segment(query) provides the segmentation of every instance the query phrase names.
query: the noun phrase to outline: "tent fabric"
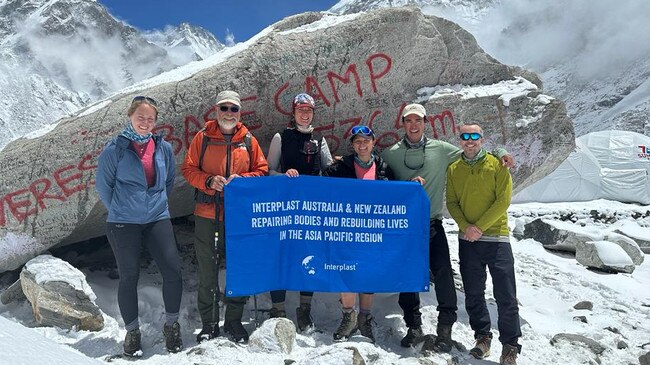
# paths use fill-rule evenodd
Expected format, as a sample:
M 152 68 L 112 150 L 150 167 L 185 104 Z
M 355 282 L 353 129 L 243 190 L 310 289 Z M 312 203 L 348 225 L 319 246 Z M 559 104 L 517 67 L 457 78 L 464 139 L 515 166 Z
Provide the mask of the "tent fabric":
M 533 202 L 582 201 L 594 200 L 599 198 L 601 188 L 600 167 L 598 161 L 582 142 L 576 140 L 576 148 L 554 171 L 542 179 L 529 186 L 520 192 L 512 199 L 513 203 Z
M 650 205 L 650 137 L 633 132 L 610 130 L 590 133 L 576 139 L 576 148 L 558 168 L 549 175 L 523 190 L 513 198 L 513 203 L 534 202 L 557 202 L 586 201 L 602 198 L 624 202 L 633 202 Z

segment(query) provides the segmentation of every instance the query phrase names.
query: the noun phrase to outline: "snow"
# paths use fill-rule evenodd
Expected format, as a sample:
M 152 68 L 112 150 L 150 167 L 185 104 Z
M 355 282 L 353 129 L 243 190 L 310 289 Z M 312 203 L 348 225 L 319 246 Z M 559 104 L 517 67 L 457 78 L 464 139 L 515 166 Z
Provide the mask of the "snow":
M 452 96 L 457 96 L 464 100 L 482 97 L 486 97 L 500 95 L 499 99 L 503 101 L 504 106 L 508 106 L 511 99 L 518 97 L 527 95 L 529 92 L 538 90 L 537 86 L 529 81 L 521 77 L 517 77 L 513 80 L 507 80 L 491 85 L 469 86 L 463 86 L 458 90 L 447 88 L 441 89 L 435 92 L 429 99 L 434 99 Z
M 524 348 L 518 359 L 520 365 L 553 363 L 566 365 L 596 363 L 596 355 L 584 348 L 565 342 L 551 346 L 550 339 L 558 333 L 580 334 L 598 342 L 607 348 L 597 359 L 601 364 L 619 364 L 638 363 L 638 357 L 650 350 L 640 348 L 650 332 L 650 293 L 647 289 L 650 278 L 650 260 L 646 260 L 631 274 L 611 274 L 589 270 L 576 262 L 575 256 L 546 251 L 540 243 L 527 239 L 519 241 L 512 237 L 523 336 L 520 341 Z M 164 318 L 160 274 L 152 262 L 143 264 L 139 286 L 140 319 L 144 354 L 138 363 L 145 365 L 221 364 L 283 364 L 288 358 L 299 364 L 328 364 L 349 363 L 352 355 L 348 347 L 355 347 L 367 363 L 380 365 L 395 364 L 448 363 L 454 356 L 460 365 L 497 363 L 501 349 L 497 340 L 493 341 L 492 354 L 484 361 L 475 361 L 467 353 L 454 350 L 451 354 L 421 354 L 419 349 L 404 349 L 399 346 L 399 341 L 406 331 L 395 294 L 376 294 L 374 309 L 376 345 L 357 335 L 346 342 L 334 343 L 331 336 L 339 323 L 341 314 L 337 295 L 333 293 L 316 293 L 311 311 L 318 330 L 297 336 L 291 353 L 261 351 L 255 346 L 234 344 L 222 337 L 197 345 L 194 338 L 199 324 L 196 302 L 196 265 L 181 246 L 183 261 L 184 289 L 180 318 L 185 351 L 170 355 L 164 350 L 161 329 Z M 105 315 L 105 328 L 98 332 L 76 332 L 53 328 L 26 328 L 36 326 L 27 301 L 0 306 L 0 363 L 23 365 L 48 362 L 82 364 L 93 363 L 120 352 L 125 332 L 117 304 L 117 280 L 109 279 L 107 271 L 83 269 L 88 282 L 97 296 L 96 303 Z M 509 210 L 510 227 L 519 226 L 536 218 L 551 219 L 556 223 L 565 218 L 589 232 L 601 233 L 624 226 L 635 233 L 650 225 L 650 217 L 644 216 L 650 207 L 602 200 L 590 202 L 513 204 Z M 464 307 L 464 293 L 458 289 L 458 320 L 453 329 L 454 338 L 468 348 L 472 346 L 473 336 Z M 437 316 L 435 295 L 431 292 L 422 294 L 423 330 L 434 334 Z M 449 241 L 453 266 L 458 273 L 456 224 L 446 218 L 444 222 Z M 492 294 L 492 283 L 488 278 L 486 295 L 496 337 L 496 308 Z M 255 330 L 253 300 L 248 301 L 244 324 L 249 331 Z M 294 308 L 298 305 L 297 293 L 287 293 L 287 311 L 290 319 L 295 321 Z M 257 295 L 258 307 L 269 309 L 271 304 L 267 293 Z M 593 302 L 593 310 L 577 310 L 572 307 L 584 299 Z M 621 339 L 628 343 L 628 349 L 617 349 L 616 345 Z M 607 258 L 617 256 L 608 251 L 610 247 L 605 247 L 602 255 Z M 575 316 L 586 316 L 587 323 L 575 320 Z M 125 364 L 124 359 L 113 359 L 112 363 Z M 610 217 L 619 221 L 614 224 L 606 223 Z M 259 313 L 262 320 L 268 315 Z
M 311 32 L 331 27 L 339 24 L 344 22 L 352 20 L 362 14 L 360 13 L 355 13 L 353 14 L 338 16 L 330 14 L 324 14 L 323 18 L 317 21 L 292 29 L 280 32 L 279 34 L 287 34 L 303 32 Z
M 84 292 L 93 302 L 97 299 L 95 294 L 87 283 L 83 273 L 65 261 L 54 257 L 50 255 L 40 255 L 27 262 L 25 266 L 29 271 L 35 273 L 35 279 L 36 283 L 41 284 L 47 282 L 55 281 L 68 282 L 74 289 Z
M 622 233 L 630 237 L 647 241 L 650 241 L 650 228 L 645 228 L 640 226 L 634 222 L 626 221 L 617 229 Z
M 616 244 L 612 242 L 606 241 L 592 241 L 596 248 L 599 257 L 605 265 L 613 267 L 623 267 L 627 265 L 634 265 L 631 259 L 621 247 Z

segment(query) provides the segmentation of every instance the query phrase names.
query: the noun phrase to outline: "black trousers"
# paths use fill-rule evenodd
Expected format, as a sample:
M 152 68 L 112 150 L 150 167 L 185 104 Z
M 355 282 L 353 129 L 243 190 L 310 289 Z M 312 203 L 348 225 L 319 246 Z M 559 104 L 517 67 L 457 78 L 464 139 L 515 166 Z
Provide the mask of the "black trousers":
M 434 279 L 434 287 L 438 303 L 437 310 L 439 312 L 438 319 L 438 325 L 453 325 L 457 319 L 457 298 L 454 283 L 448 244 L 445 232 L 441 220 L 433 219 L 430 222 L 429 255 L 430 270 Z M 421 318 L 419 293 L 400 293 L 398 302 L 404 314 L 404 319 L 408 327 L 421 326 L 422 322 Z
M 489 269 L 493 284 L 493 292 L 497 305 L 498 317 L 499 341 L 504 344 L 517 345 L 521 333 L 516 295 L 516 287 L 513 256 L 510 243 L 500 242 L 488 242 L 484 241 L 470 242 L 459 238 L 459 247 L 460 269 L 466 296 L 465 305 L 469 317 L 470 325 L 475 333 L 475 337 L 491 334 L 491 322 L 485 299 L 486 279 L 487 281 L 486 266 Z
M 177 248 L 171 223 L 169 219 L 166 219 L 146 224 L 107 223 L 107 236 L 115 257 L 120 277 L 118 289 L 118 305 L 125 325 L 131 323 L 138 318 L 138 300 L 137 287 L 140 269 L 140 259 L 143 246 L 149 251 L 162 275 L 163 281 L 162 293 L 166 313 L 174 314 L 179 312 L 182 294 L 181 262 Z

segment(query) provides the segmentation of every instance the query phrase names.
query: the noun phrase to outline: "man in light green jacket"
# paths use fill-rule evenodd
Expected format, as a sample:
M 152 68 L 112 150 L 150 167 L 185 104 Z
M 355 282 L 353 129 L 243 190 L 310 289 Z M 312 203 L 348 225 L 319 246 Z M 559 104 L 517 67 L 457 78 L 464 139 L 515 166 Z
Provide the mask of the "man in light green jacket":
M 489 356 L 492 336 L 490 318 L 484 295 L 486 287 L 486 266 L 489 268 L 493 283 L 494 296 L 497 304 L 498 317 L 499 340 L 503 345 L 500 364 L 514 365 L 521 347 L 518 343 L 521 332 L 519 319 L 513 256 L 510 244 L 507 213 L 512 194 L 512 180 L 508 170 L 499 160 L 482 149 L 483 137 L 483 130 L 477 124 L 461 125 L 459 129 L 460 145 L 463 151 L 461 158 L 449 166 L 447 173 L 446 201 L 449 212 L 459 227 L 459 248 L 460 270 L 465 291 L 465 305 L 476 342 L 469 354 L 479 359 Z

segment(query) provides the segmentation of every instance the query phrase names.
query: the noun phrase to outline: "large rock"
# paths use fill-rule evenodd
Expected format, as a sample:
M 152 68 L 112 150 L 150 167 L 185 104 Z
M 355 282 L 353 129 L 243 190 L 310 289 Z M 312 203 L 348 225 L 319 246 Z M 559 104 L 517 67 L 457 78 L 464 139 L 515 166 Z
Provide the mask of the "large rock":
M 331 346 L 324 349 L 318 349 L 299 361 L 297 365 L 311 365 L 330 364 L 353 365 L 365 365 L 366 363 L 363 357 L 357 348 L 353 346 L 347 346 L 343 347 L 335 346 Z
M 580 345 L 586 347 L 596 355 L 602 354 L 606 349 L 606 347 L 594 340 L 589 338 L 582 335 L 574 334 L 562 333 L 554 335 L 550 342 L 553 346 L 560 342 L 565 341 L 574 344 Z
M 545 248 L 555 250 L 572 252 L 576 252 L 576 246 L 580 243 L 601 240 L 603 236 L 600 232 L 586 228 L 570 223 L 538 218 L 525 225 L 524 230 L 523 238 L 531 238 L 541 243 Z
M 385 148 L 401 139 L 400 110 L 406 103 L 421 101 L 429 111 L 427 136 L 456 143 L 456 125 L 461 122 L 478 121 L 484 128 L 488 147 L 504 146 L 515 156 L 518 166 L 512 173 L 517 191 L 552 171 L 574 148 L 574 131 L 562 102 L 541 94 L 539 78 L 530 72 L 502 64 L 484 52 L 469 33 L 456 24 L 444 19 L 424 15 L 415 8 L 394 8 L 359 14 L 334 16 L 321 13 L 306 13 L 284 19 L 244 44 L 227 49 L 218 57 L 195 63 L 130 88 L 71 117 L 60 121 L 52 131 L 38 137 L 13 141 L 0 154 L 0 237 L 8 232 L 35 237 L 38 244 L 27 256 L 7 256 L 0 245 L 0 272 L 17 268 L 29 258 L 54 245 L 75 242 L 102 234 L 106 213 L 93 187 L 97 158 L 105 143 L 122 129 L 126 119 L 125 112 L 134 95 L 146 94 L 159 100 L 160 120 L 156 130 L 173 144 L 177 165 L 181 162 L 192 138 L 208 118 L 214 118 L 216 93 L 225 89 L 235 89 L 242 94 L 244 121 L 266 150 L 273 135 L 288 124 L 292 96 L 306 90 L 318 100 L 314 126 L 326 138 L 333 154 L 347 153 L 347 140 L 352 124 L 370 124 L 376 130 L 378 148 Z M 173 216 L 189 215 L 193 210 L 192 191 L 179 174 L 170 203 Z
M 641 265 L 644 260 L 644 254 L 637 243 L 631 238 L 624 235 L 613 232 L 609 232 L 605 234 L 604 239 L 607 241 L 613 242 L 620 246 L 628 255 L 632 261 L 636 265 Z
M 249 350 L 254 351 L 273 353 L 283 353 L 290 354 L 293 348 L 296 336 L 296 328 L 293 322 L 286 318 L 274 318 L 264 321 L 262 325 L 251 334 L 249 341 Z
M 635 222 L 624 222 L 622 225 L 614 230 L 615 233 L 619 233 L 633 239 L 644 253 L 650 253 L 650 228 L 646 227 L 641 227 Z
M 41 255 L 27 262 L 20 274 L 20 282 L 24 293 L 32 306 L 34 316 L 38 324 L 42 326 L 54 326 L 62 328 L 79 330 L 100 331 L 104 325 L 103 314 L 94 302 L 96 297 L 82 273 L 64 261 L 49 255 Z
M 615 243 L 607 241 L 589 241 L 585 242 L 577 242 L 576 251 L 576 260 L 581 264 L 588 267 L 606 271 L 610 271 L 630 273 L 634 272 L 635 266 L 632 260 L 629 256 L 620 246 Z

